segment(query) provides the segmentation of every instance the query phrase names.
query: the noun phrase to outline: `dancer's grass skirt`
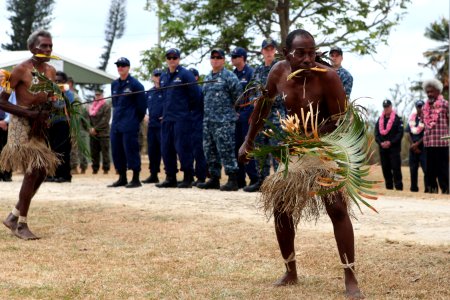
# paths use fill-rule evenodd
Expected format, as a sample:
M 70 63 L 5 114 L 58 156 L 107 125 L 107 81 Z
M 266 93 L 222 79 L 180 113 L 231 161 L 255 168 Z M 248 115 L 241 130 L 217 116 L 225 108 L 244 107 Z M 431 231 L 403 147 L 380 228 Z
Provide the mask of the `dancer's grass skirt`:
M 278 213 L 285 213 L 292 217 L 296 226 L 302 220 L 317 220 L 321 213 L 325 212 L 325 201 L 331 204 L 341 198 L 349 209 L 349 198 L 342 192 L 338 191 L 322 196 L 318 195 L 319 191 L 324 188 L 318 181 L 319 177 L 326 178 L 332 177 L 337 167 L 336 163 L 332 161 L 323 161 L 315 156 L 308 156 L 306 155 L 301 158 L 295 157 L 291 157 L 287 174 L 284 172 L 285 166 L 281 164 L 277 172 L 267 177 L 261 187 L 261 201 L 266 215 L 269 219 L 273 214 L 275 208 Z
M 8 132 L 8 140 L 0 155 L 0 165 L 2 170 L 11 171 L 21 171 L 25 173 L 31 173 L 32 170 L 41 169 L 46 170 L 48 176 L 53 176 L 60 161 L 55 153 L 51 151 L 44 138 L 34 137 L 30 137 L 30 124 L 28 119 L 12 115 L 11 114 Z

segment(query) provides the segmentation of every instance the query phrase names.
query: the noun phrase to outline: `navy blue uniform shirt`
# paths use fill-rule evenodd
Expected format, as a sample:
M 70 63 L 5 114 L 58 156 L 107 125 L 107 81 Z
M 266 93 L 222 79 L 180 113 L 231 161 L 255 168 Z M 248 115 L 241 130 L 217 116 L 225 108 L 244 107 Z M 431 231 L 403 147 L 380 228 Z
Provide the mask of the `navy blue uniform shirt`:
M 246 88 L 246 87 L 250 82 L 254 72 L 254 69 L 247 64 L 246 63 L 242 71 L 237 70 L 237 68 L 234 69 L 233 72 L 238 78 L 242 87 L 242 91 L 245 92 Z M 238 121 L 241 122 L 248 122 L 248 120 L 253 110 L 253 105 L 248 105 L 250 106 L 243 107 L 238 109 L 239 117 Z
M 192 72 L 181 66 L 178 66 L 172 74 L 168 69 L 161 74 L 160 83 L 161 87 L 165 87 L 188 83 L 195 83 L 193 84 L 179 87 L 169 88 L 164 90 L 163 115 L 163 121 L 177 121 L 190 119 L 190 112 L 196 105 L 200 98 L 199 90 L 194 76 Z
M 130 75 L 124 80 L 117 79 L 112 82 L 111 87 L 111 92 L 112 96 L 131 92 L 141 91 L 143 92 L 130 95 L 124 95 L 112 98 L 113 117 L 112 120 L 111 131 L 126 132 L 135 131 L 139 130 L 140 123 L 145 115 L 147 107 L 147 103 L 143 85 L 136 79 Z
M 154 87 L 147 92 L 147 105 L 149 117 L 149 122 L 148 126 L 153 128 L 157 127 L 161 127 L 161 120 L 163 109 L 163 91 L 159 90 Z

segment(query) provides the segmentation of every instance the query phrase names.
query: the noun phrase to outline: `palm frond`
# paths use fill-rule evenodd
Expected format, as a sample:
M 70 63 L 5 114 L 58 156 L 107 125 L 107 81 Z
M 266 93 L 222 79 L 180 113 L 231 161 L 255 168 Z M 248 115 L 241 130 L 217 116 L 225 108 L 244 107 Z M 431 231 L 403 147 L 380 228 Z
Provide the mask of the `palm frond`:
M 271 123 L 266 121 L 270 128 L 263 133 L 279 142 L 274 146 L 267 145 L 263 146 L 257 146 L 251 154 L 254 158 L 261 159 L 270 154 L 284 164 L 284 174 L 287 174 L 292 157 L 315 156 L 324 161 L 334 161 L 338 167 L 332 170 L 330 177 L 320 177 L 316 180 L 321 188 L 315 192 L 317 196 L 322 196 L 342 190 L 360 209 L 360 203 L 376 211 L 366 200 L 376 200 L 376 193 L 372 188 L 379 182 L 366 179 L 369 174 L 368 160 L 370 151 L 370 143 L 367 131 L 368 126 L 364 118 L 365 112 L 361 106 L 352 103 L 347 106 L 346 113 L 339 115 L 338 126 L 333 132 L 320 136 L 318 131 L 317 116 L 312 106 L 309 107 L 309 112 L 305 115 L 303 111 L 301 117 L 294 115 L 281 120 L 282 127 L 278 128 Z M 308 133 L 308 128 L 313 130 Z

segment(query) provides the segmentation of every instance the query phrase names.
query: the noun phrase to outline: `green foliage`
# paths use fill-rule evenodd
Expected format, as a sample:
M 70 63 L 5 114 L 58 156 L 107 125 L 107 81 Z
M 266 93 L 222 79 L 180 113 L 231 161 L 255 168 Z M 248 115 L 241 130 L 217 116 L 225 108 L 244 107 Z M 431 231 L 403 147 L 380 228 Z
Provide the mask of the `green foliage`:
M 444 97 L 448 100 L 449 74 L 449 28 L 449 20 L 443 17 L 441 19 L 430 24 L 430 26 L 426 28 L 425 32 L 425 36 L 430 39 L 436 42 L 441 43 L 441 45 L 433 49 L 431 49 L 423 53 L 424 57 L 428 60 L 425 64 L 421 64 L 424 66 L 432 69 L 436 74 L 437 79 L 443 83 L 445 88 L 444 93 Z
M 105 29 L 105 37 L 106 45 L 102 48 L 106 49 L 100 58 L 101 62 L 100 63 L 99 69 L 105 70 L 109 60 L 111 52 L 115 39 L 120 39 L 123 35 L 125 30 L 126 12 L 126 0 L 111 0 L 109 14 Z
M 27 50 L 27 40 L 31 33 L 39 29 L 49 29 L 52 18 L 52 13 L 54 4 L 54 0 L 7 0 L 6 5 L 6 11 L 10 13 L 9 20 L 11 24 L 12 31 L 9 35 L 11 39 L 11 43 L 2 44 L 1 47 L 6 50 L 12 51 L 21 50 Z
M 163 3 L 157 1 L 157 15 L 161 19 L 162 41 L 176 46 L 184 53 L 189 54 L 200 61 L 215 47 L 222 47 L 226 52 L 238 45 L 256 53 L 260 51 L 259 43 L 262 39 L 270 36 L 281 41 L 281 49 L 289 31 L 298 28 L 304 28 L 314 35 L 319 46 L 327 47 L 338 43 L 348 50 L 361 54 L 372 54 L 376 52 L 376 46 L 381 43 L 387 44 L 387 38 L 392 27 L 397 24 L 410 0 L 380 0 L 374 1 L 324 0 L 320 1 L 308 0 L 287 0 L 283 1 L 261 0 L 228 1 L 216 0 L 190 0 L 176 1 L 170 0 Z M 148 0 L 146 9 L 155 10 L 155 1 Z
M 144 80 L 150 80 L 152 75 L 152 71 L 157 68 L 162 68 L 163 64 L 165 61 L 165 49 L 158 46 L 156 46 L 148 50 L 143 51 L 141 54 L 140 67 L 134 69 L 135 75 Z

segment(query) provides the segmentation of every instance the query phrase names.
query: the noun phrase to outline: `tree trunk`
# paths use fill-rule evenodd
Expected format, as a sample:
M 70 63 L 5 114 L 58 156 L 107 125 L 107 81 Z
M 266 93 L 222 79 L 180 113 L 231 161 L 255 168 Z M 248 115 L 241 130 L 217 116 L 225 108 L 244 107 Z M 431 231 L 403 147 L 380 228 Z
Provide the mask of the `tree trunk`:
M 289 16 L 290 0 L 278 0 L 276 11 L 277 12 L 280 26 L 280 39 L 281 37 L 280 45 L 281 50 L 285 45 L 286 38 L 289 32 L 290 22 Z

